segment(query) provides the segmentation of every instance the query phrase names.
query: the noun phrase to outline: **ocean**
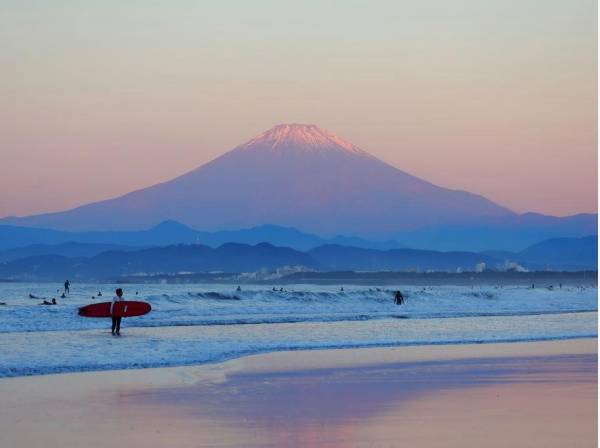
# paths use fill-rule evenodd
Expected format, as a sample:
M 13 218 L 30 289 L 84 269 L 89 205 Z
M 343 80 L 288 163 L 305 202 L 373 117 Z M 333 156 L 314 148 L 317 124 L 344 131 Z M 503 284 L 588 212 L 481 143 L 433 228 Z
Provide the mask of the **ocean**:
M 61 299 L 61 285 L 46 283 L 0 283 L 0 319 L 0 377 L 70 372 L 186 365 L 218 362 L 246 355 L 281 350 L 471 343 L 511 342 L 592 337 L 597 337 L 597 287 L 556 286 L 552 289 L 521 286 L 357 286 L 287 285 L 283 286 L 245 285 L 238 292 L 235 285 L 195 284 L 123 284 L 126 300 L 144 300 L 151 303 L 153 310 L 149 315 L 123 319 L 121 337 L 113 337 L 110 332 L 110 320 L 79 317 L 76 310 L 83 305 L 111 300 L 116 284 L 72 284 L 70 296 Z M 404 305 L 394 305 L 393 292 L 399 288 L 407 300 Z M 59 305 L 47 306 L 39 304 L 54 297 Z

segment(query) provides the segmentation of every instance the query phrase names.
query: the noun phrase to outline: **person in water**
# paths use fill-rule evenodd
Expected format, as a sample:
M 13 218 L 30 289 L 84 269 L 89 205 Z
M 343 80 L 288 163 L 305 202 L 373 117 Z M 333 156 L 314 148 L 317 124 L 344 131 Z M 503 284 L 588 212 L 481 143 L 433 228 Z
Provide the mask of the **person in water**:
M 70 293 L 70 283 L 68 279 L 67 279 L 64 284 L 64 293 L 65 295 Z
M 401 290 L 397 290 L 394 295 L 395 303 L 396 305 L 400 305 L 404 303 L 405 300 L 404 297 L 400 291 Z
M 100 290 L 97 295 L 99 297 L 103 296 L 102 295 L 102 293 Z
M 39 305 L 56 305 L 57 303 L 55 298 L 52 298 L 52 301 L 50 302 L 46 300 L 42 300 L 44 301 Z
M 110 308 L 110 312 L 112 321 L 112 335 L 120 335 L 120 327 L 122 316 L 113 316 L 113 309 L 116 302 L 124 301 L 123 296 L 123 289 L 119 288 L 115 290 L 116 295 L 113 298 Z

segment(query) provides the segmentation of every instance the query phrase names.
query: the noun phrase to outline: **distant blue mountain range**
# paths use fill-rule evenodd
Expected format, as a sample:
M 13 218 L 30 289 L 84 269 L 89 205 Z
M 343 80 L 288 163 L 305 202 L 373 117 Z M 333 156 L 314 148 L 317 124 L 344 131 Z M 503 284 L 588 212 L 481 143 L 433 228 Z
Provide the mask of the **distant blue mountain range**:
M 359 238 L 340 236 L 333 238 L 323 238 L 313 234 L 305 233 L 293 228 L 270 225 L 264 225 L 247 229 L 214 232 L 198 231 L 175 221 L 166 221 L 147 230 L 129 231 L 91 231 L 75 232 L 58 230 L 6 225 L 0 225 L 0 250 L 17 248 L 35 244 L 59 244 L 69 242 L 90 243 L 108 245 L 139 246 L 146 247 L 179 244 L 201 244 L 214 247 L 230 242 L 249 244 L 257 244 L 263 242 L 267 242 L 277 246 L 285 246 L 300 250 L 306 250 L 325 244 L 335 244 L 382 249 L 398 248 L 404 246 L 396 241 L 375 242 Z
M 66 278 L 82 280 L 115 280 L 124 276 L 163 274 L 224 272 L 229 273 L 253 272 L 261 270 L 271 271 L 288 266 L 301 267 L 319 271 L 416 271 L 499 270 L 597 270 L 598 245 L 596 235 L 583 238 L 563 238 L 546 240 L 519 252 L 499 251 L 474 252 L 454 251 L 449 252 L 411 249 L 396 249 L 382 250 L 330 244 L 318 246 L 307 251 L 301 251 L 287 247 L 280 247 L 264 242 L 253 245 L 237 243 L 225 243 L 215 248 L 200 244 L 185 244 L 145 248 L 134 248 L 130 246 L 111 246 L 95 243 L 65 243 L 54 245 L 33 245 L 22 248 L 0 251 L 0 279 L 11 280 L 58 280 Z
M 598 218 L 596 214 L 581 214 L 563 217 L 558 217 L 533 213 L 519 214 L 478 221 L 470 224 L 437 226 L 402 232 L 395 234 L 394 238 L 406 243 L 407 247 L 438 250 L 464 250 L 473 251 L 498 250 L 519 251 L 544 240 L 554 238 L 574 238 L 597 234 Z
M 304 251 L 323 245 L 330 244 L 382 250 L 405 248 L 450 251 L 469 251 L 504 250 L 516 252 L 550 238 L 575 238 L 595 234 L 597 227 L 597 215 L 578 215 L 562 218 L 533 214 L 524 214 L 517 217 L 501 219 L 475 226 L 445 226 L 398 233 L 393 240 L 377 241 L 348 236 L 339 236 L 327 238 L 301 231 L 295 228 L 272 225 L 263 225 L 246 229 L 211 232 L 196 230 L 175 221 L 166 221 L 150 229 L 130 231 L 69 231 L 7 225 L 0 225 L 0 251 L 38 244 L 51 245 L 73 242 L 136 247 L 148 247 L 178 244 L 201 244 L 214 247 L 230 242 L 254 245 L 263 242 Z

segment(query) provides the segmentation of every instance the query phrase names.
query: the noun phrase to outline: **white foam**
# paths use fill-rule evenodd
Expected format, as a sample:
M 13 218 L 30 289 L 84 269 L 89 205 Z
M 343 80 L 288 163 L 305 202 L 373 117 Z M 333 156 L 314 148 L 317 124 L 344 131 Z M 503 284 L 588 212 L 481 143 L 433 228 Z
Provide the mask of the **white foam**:
M 148 300 L 154 309 L 149 315 L 123 320 L 123 337 L 112 339 L 109 319 L 90 319 L 77 316 L 77 308 L 87 303 L 110 300 L 114 285 L 73 285 L 73 294 L 64 300 L 58 297 L 52 284 L 0 284 L 0 298 L 9 305 L 0 307 L 0 376 L 7 376 L 70 371 L 178 365 L 219 361 L 251 353 L 306 348 L 375 346 L 477 342 L 520 341 L 596 336 L 597 289 L 566 287 L 550 291 L 546 289 L 438 286 L 431 288 L 413 287 L 401 288 L 407 299 L 405 305 L 397 306 L 393 303 L 393 288 L 346 287 L 342 293 L 338 287 L 298 285 L 286 286 L 286 293 L 261 286 L 248 286 L 238 293 L 232 285 L 124 285 L 127 300 Z M 40 306 L 40 300 L 27 298 L 29 293 L 42 297 L 57 297 L 59 306 Z M 103 291 L 104 297 L 91 299 L 99 289 Z

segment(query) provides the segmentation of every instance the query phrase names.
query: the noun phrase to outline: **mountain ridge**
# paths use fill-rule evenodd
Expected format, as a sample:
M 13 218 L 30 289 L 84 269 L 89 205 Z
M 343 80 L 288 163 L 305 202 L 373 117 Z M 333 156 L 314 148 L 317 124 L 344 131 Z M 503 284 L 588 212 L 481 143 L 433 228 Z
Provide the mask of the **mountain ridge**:
M 538 224 L 539 216 L 530 216 L 517 221 L 481 223 L 477 226 L 444 227 L 422 229 L 412 232 L 402 232 L 387 240 L 365 239 L 354 236 L 337 235 L 329 238 L 315 234 L 303 232 L 294 227 L 286 227 L 269 224 L 247 228 L 209 232 L 194 229 L 172 220 L 160 223 L 148 229 L 125 231 L 93 231 L 75 232 L 41 228 L 0 225 L 0 251 L 38 244 L 58 244 L 72 242 L 119 245 L 124 246 L 160 246 L 185 243 L 201 243 L 214 247 L 227 242 L 254 244 L 266 242 L 299 250 L 308 250 L 317 246 L 331 243 L 365 248 L 380 249 L 407 248 L 453 251 L 481 251 L 498 250 L 519 251 L 548 238 L 565 237 L 578 237 L 597 234 L 597 215 L 575 215 L 577 216 L 548 220 L 542 219 L 543 225 Z
M 446 272 L 496 270 L 541 270 L 570 271 L 597 270 L 597 236 L 583 238 L 546 240 L 519 253 L 502 252 L 492 253 L 482 253 L 463 251 L 438 251 L 407 249 L 376 250 L 333 244 L 323 245 L 304 252 L 263 242 L 253 245 L 234 243 L 226 243 L 214 248 L 200 244 L 190 244 L 122 250 L 109 250 L 86 257 L 68 257 L 58 254 L 48 253 L 7 261 L 0 261 L 0 278 L 7 280 L 57 280 L 67 278 L 74 280 L 106 280 L 117 281 L 124 276 L 150 276 L 158 274 L 207 274 L 217 272 L 234 274 L 262 271 L 271 272 L 282 269 L 290 272 L 308 270 L 323 272 L 356 271 L 364 272 L 403 271 L 426 272 L 430 270 Z
M 202 243 L 212 247 L 228 242 L 255 244 L 262 242 L 268 242 L 275 245 L 286 246 L 299 250 L 306 250 L 319 245 L 330 243 L 337 243 L 361 247 L 382 248 L 402 247 L 401 243 L 392 240 L 386 241 L 372 241 L 359 238 L 340 235 L 330 238 L 324 238 L 317 235 L 302 232 L 295 228 L 278 226 L 267 224 L 251 228 L 216 232 L 208 232 L 196 230 L 175 221 L 166 221 L 148 229 L 131 231 L 95 231 L 75 232 L 29 227 L 20 227 L 0 224 L 0 251 L 12 250 L 37 244 L 61 244 L 73 242 L 130 246 L 160 246 L 185 243 Z
M 514 215 L 512 211 L 476 194 L 443 188 L 398 169 L 376 158 L 337 136 L 312 125 L 281 125 L 273 128 L 209 162 L 174 179 L 125 194 L 119 197 L 84 205 L 67 211 L 0 220 L 7 224 L 37 226 L 66 230 L 100 229 L 105 230 L 129 230 L 156 224 L 171 218 L 189 226 L 211 231 L 255 226 L 267 223 L 298 228 L 304 231 L 324 235 L 349 234 L 372 238 L 385 238 L 398 231 L 434 225 L 467 222 L 487 217 Z

